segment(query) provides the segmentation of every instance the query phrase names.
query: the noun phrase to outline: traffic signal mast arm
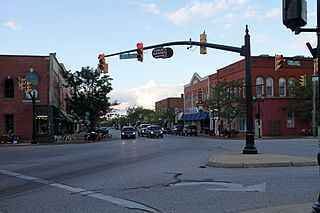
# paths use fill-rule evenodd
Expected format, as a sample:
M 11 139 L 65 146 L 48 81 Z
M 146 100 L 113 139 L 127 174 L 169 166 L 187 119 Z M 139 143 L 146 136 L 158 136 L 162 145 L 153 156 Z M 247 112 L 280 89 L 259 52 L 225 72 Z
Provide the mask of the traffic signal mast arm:
M 189 40 L 191 41 L 180 41 L 164 43 L 150 46 L 143 47 L 143 50 L 153 49 L 156 48 L 168 46 L 177 46 L 186 45 L 190 46 L 191 45 L 198 46 L 202 46 L 210 48 L 217 49 L 234 52 L 240 53 L 240 55 L 244 56 L 245 54 L 245 49 L 243 45 L 241 48 L 237 47 L 222 45 L 210 43 L 206 43 L 193 41 Z M 126 51 L 105 55 L 105 57 L 110 57 L 127 53 L 136 52 L 139 50 L 138 48 L 136 49 L 134 49 Z

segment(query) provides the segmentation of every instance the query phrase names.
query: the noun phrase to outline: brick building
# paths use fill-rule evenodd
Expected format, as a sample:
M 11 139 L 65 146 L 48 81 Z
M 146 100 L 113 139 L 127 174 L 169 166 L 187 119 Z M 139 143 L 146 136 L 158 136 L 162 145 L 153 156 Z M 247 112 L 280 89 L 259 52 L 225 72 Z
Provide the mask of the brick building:
M 310 128 L 310 121 L 304 121 L 298 120 L 296 116 L 291 111 L 287 111 L 283 108 L 289 105 L 295 97 L 288 92 L 288 86 L 292 81 L 292 79 L 297 79 L 302 75 L 313 75 L 313 58 L 295 57 L 286 57 L 284 63 L 283 68 L 279 71 L 275 71 L 275 58 L 267 55 L 260 56 L 252 56 L 251 61 L 253 99 L 254 97 L 253 109 L 255 134 L 264 136 L 273 135 L 294 135 L 301 134 L 301 129 Z M 197 93 L 198 89 L 202 89 L 202 100 L 209 98 L 210 93 L 216 85 L 218 81 L 222 81 L 225 79 L 228 81 L 245 79 L 245 61 L 244 59 L 218 70 L 214 74 L 201 78 L 196 72 L 192 77 L 190 83 L 186 85 L 184 89 L 185 105 L 185 114 L 183 118 L 188 123 L 194 123 L 202 130 L 209 125 L 211 129 L 215 129 L 215 133 L 218 134 L 218 126 L 221 122 L 218 117 L 213 117 L 209 112 L 210 118 L 203 121 L 197 121 L 198 116 L 185 116 L 191 113 L 198 113 L 198 109 L 195 108 L 198 98 Z M 232 123 L 232 128 L 239 131 L 244 134 L 246 130 L 245 116 L 242 118 L 238 118 Z M 260 107 L 260 120 L 258 119 L 259 105 Z M 206 108 L 203 112 L 208 111 Z M 193 109 L 190 113 L 190 108 Z
M 181 96 L 182 97 L 170 97 L 159 101 L 155 103 L 155 109 L 157 114 L 160 115 L 164 113 L 166 111 L 170 109 L 174 109 L 177 115 L 181 112 L 183 112 L 184 104 L 184 98 L 182 93 Z M 169 123 L 167 121 L 165 122 L 164 123 L 166 127 L 171 128 L 175 122 L 174 120 L 170 120 Z
M 73 127 L 73 122 L 70 116 L 67 112 L 67 105 L 65 99 L 70 97 L 68 89 L 64 87 L 65 82 L 61 73 L 66 71 L 64 65 L 58 62 L 54 53 L 47 56 L 31 56 L 9 55 L 0 55 L 0 131 L 2 138 L 10 131 L 19 135 L 19 141 L 31 141 L 33 128 L 33 108 L 30 95 L 20 89 L 20 79 L 23 78 L 32 83 L 32 90 L 36 97 L 35 105 L 36 121 L 36 133 L 38 141 L 52 141 L 53 135 L 62 132 L 69 130 Z

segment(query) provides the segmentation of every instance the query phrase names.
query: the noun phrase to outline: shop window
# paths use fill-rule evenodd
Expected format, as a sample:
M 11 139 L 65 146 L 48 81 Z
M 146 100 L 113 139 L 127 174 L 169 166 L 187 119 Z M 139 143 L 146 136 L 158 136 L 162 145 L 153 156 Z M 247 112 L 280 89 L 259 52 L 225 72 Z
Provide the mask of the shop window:
M 264 93 L 263 88 L 264 84 L 263 86 L 263 79 L 262 77 L 258 77 L 256 80 L 256 93 L 257 97 L 259 97 L 263 96 Z
M 14 132 L 14 115 L 12 114 L 5 114 L 4 117 L 4 133 L 7 134 L 11 129 L 11 132 Z
M 269 76 L 266 80 L 266 84 L 267 94 L 265 95 L 269 96 L 273 96 L 273 79 L 270 77 Z
M 279 96 L 286 96 L 286 82 L 284 78 L 279 78 Z
M 4 88 L 5 94 L 5 98 L 14 98 L 14 83 L 12 79 L 6 79 L 4 83 L 5 90 Z
M 294 126 L 294 112 L 292 110 L 288 109 L 286 112 L 286 124 L 287 128 L 293 128 Z

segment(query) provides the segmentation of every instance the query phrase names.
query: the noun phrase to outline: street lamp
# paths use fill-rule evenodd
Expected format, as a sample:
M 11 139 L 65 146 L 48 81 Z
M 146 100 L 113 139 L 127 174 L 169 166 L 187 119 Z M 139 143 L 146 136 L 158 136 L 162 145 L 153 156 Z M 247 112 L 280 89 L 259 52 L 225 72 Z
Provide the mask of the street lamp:
M 257 99 L 257 97 L 253 97 L 254 102 L 257 102 L 258 104 L 258 112 L 256 118 L 257 116 L 258 122 L 258 138 L 261 138 L 261 119 L 260 104 L 262 102 L 264 102 L 264 96 L 261 96 L 260 99 Z

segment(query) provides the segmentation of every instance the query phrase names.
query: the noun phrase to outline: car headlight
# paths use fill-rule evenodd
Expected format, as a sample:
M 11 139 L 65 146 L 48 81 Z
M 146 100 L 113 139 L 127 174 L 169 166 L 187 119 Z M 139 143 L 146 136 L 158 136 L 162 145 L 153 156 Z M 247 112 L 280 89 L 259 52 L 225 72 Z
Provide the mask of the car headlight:
M 151 130 L 151 134 L 154 134 L 153 130 L 152 132 Z
M 160 131 L 160 134 L 163 134 L 163 131 Z
M 120 133 L 123 135 L 125 135 L 125 133 Z
M 145 132 L 145 130 L 142 130 L 142 132 Z
M 137 132 L 133 132 L 133 135 L 137 134 L 135 133 Z

